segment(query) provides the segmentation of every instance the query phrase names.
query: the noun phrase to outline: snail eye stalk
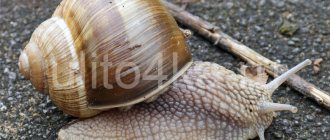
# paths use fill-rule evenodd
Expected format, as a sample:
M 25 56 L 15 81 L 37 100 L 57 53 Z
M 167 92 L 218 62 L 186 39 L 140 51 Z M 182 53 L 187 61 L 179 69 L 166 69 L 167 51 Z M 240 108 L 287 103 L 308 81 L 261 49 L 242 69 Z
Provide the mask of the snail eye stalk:
M 312 62 L 312 61 L 308 59 L 306 60 L 294 67 L 289 70 L 283 74 L 276 78 L 272 81 L 266 85 L 266 89 L 270 92 L 268 93 L 273 93 L 278 87 L 288 79 L 291 78 L 289 77 L 302 69 L 307 66 L 311 64 Z

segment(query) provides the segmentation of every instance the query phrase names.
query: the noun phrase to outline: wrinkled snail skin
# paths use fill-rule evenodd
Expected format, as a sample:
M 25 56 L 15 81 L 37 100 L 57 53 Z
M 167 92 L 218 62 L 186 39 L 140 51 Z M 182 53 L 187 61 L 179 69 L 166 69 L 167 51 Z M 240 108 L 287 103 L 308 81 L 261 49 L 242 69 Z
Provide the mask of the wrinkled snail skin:
M 264 130 L 271 124 L 275 111 L 287 111 L 296 112 L 297 108 L 290 105 L 272 103 L 271 95 L 289 76 L 312 62 L 308 59 L 266 85 L 256 82 L 232 72 L 217 64 L 206 62 L 192 62 L 191 55 L 185 41 L 185 37 L 173 18 L 159 0 L 63 0 L 52 17 L 41 24 L 34 32 L 28 44 L 19 58 L 19 65 L 20 71 L 25 78 L 31 80 L 32 84 L 38 91 L 49 95 L 51 100 L 65 113 L 81 118 L 90 118 L 72 124 L 60 130 L 59 139 L 166 139 L 249 139 L 257 136 L 264 140 Z M 138 84 L 130 88 L 123 88 L 118 81 L 118 77 L 125 83 L 132 83 L 136 77 L 136 69 L 140 70 L 141 74 L 145 73 L 156 76 L 153 80 L 140 78 Z M 167 75 L 162 84 L 154 81 L 161 79 L 163 75 Z M 128 108 L 133 107 L 127 111 L 121 111 L 111 108 Z M 123 64 L 133 64 L 119 71 Z M 162 70 L 162 75 L 158 75 L 158 70 Z
M 258 103 L 262 100 L 271 101 L 270 94 L 266 93 L 263 85 L 256 84 L 255 82 L 235 74 L 219 65 L 213 63 L 201 62 L 195 62 L 193 66 L 181 77 L 176 81 L 172 85 L 168 91 L 160 96 L 157 100 L 151 103 L 145 103 L 134 106 L 133 108 L 126 112 L 115 110 L 110 111 L 93 118 L 78 122 L 67 128 L 62 129 L 59 133 L 59 139 L 83 138 L 90 139 L 98 138 L 119 139 L 215 139 L 246 139 L 253 138 L 257 135 L 256 130 L 260 128 L 266 129 L 272 121 L 273 113 L 269 113 L 263 114 L 259 112 Z
M 168 91 L 163 94 L 154 102 L 138 104 L 134 106 L 126 112 L 114 109 L 92 118 L 76 122 L 67 127 L 62 128 L 59 133 L 59 139 L 63 140 L 68 139 L 132 139 L 190 139 L 242 139 L 242 140 L 254 138 L 259 134 L 261 140 L 263 137 L 264 130 L 271 124 L 274 114 L 277 109 L 272 110 L 268 110 L 262 107 L 261 103 L 266 103 L 272 106 L 271 93 L 267 92 L 266 85 L 256 83 L 256 82 L 234 73 L 215 63 L 203 62 L 195 62 L 193 65 L 185 74 L 172 84 Z M 291 105 L 291 111 L 296 110 Z
M 54 13 L 52 17 L 41 24 L 34 32 L 28 44 L 20 57 L 19 64 L 21 73 L 28 79 L 30 79 L 32 83 L 37 90 L 43 93 L 48 93 L 52 101 L 62 110 L 66 113 L 77 117 L 84 118 L 94 116 L 103 110 L 111 108 L 130 106 L 156 95 L 160 91 L 181 75 L 192 64 L 191 55 L 186 43 L 185 38 L 173 18 L 159 0 L 93 0 L 92 2 L 87 0 L 63 0 Z M 123 88 L 116 82 L 116 76 L 120 77 L 123 83 L 132 83 L 136 78 L 135 70 L 138 69 L 142 74 L 146 73 L 151 76 L 156 75 L 155 79 L 161 79 L 158 75 L 158 70 L 162 70 L 162 75 L 167 75 L 168 81 L 164 80 L 164 85 L 160 88 L 155 80 L 142 80 L 133 88 Z M 133 64 L 128 67 L 120 67 L 126 64 Z M 111 85 L 113 87 L 107 87 L 104 83 Z M 115 71 L 122 68 L 122 71 L 118 72 Z M 177 72 L 174 71 L 176 65 Z M 159 67 L 158 62 L 162 63 Z M 175 57 L 176 61 L 172 61 Z M 103 72 L 106 68 L 107 72 Z

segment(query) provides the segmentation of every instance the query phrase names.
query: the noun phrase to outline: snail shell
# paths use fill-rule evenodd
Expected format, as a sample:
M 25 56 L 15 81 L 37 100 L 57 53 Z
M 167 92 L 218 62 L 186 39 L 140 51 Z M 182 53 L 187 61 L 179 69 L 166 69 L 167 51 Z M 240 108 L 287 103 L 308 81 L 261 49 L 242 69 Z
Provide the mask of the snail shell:
M 19 59 L 20 72 L 28 79 L 30 79 L 35 88 L 39 91 L 44 93 L 48 93 L 53 102 L 64 112 L 77 117 L 88 117 L 93 116 L 99 113 L 103 110 L 116 107 L 122 107 L 132 105 L 145 100 L 160 93 L 172 82 L 188 69 L 191 64 L 191 56 L 186 44 L 184 36 L 178 27 L 175 21 L 163 6 L 159 0 L 95 0 L 91 1 L 83 0 L 63 0 L 51 18 L 42 23 L 34 32 L 28 44 L 22 53 Z M 152 80 L 144 78 L 143 75 L 152 75 Z M 154 81 L 161 79 L 161 82 Z

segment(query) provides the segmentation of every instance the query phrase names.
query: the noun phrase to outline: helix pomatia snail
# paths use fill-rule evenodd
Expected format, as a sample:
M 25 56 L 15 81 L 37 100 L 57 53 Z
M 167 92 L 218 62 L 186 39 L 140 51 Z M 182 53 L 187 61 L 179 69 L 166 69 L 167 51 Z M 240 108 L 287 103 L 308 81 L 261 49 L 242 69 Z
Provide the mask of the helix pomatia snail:
M 272 103 L 271 95 L 278 86 L 291 74 L 307 65 L 311 61 L 306 61 L 267 85 L 263 85 L 236 74 L 216 64 L 204 62 L 195 62 L 191 65 L 191 57 L 182 34 L 174 20 L 158 0 L 95 0 L 91 2 L 82 0 L 64 0 L 56 10 L 53 17 L 41 24 L 33 34 L 29 43 L 20 57 L 19 64 L 21 73 L 32 81 L 33 85 L 41 92 L 46 92 L 58 107 L 68 114 L 82 118 L 94 116 L 106 109 L 117 107 L 124 108 L 154 98 L 159 94 L 165 92 L 158 100 L 152 103 L 140 105 L 126 112 L 119 112 L 112 110 L 95 118 L 99 123 L 111 123 L 103 127 L 108 128 L 98 132 L 108 138 L 141 138 L 160 137 L 181 139 L 186 138 L 219 138 L 244 139 L 253 138 L 258 134 L 263 140 L 263 131 L 271 124 L 274 111 L 288 110 L 294 112 L 297 108 L 287 105 Z M 61 137 L 77 136 L 84 133 L 86 137 L 94 138 L 96 130 L 89 133 L 82 132 L 83 128 L 78 129 L 74 126 L 59 133 Z M 155 125 L 167 127 L 155 132 L 151 132 Z M 126 135 L 120 136 L 116 133 L 105 133 L 106 129 L 112 132 L 123 131 Z M 140 80 L 137 84 L 128 88 L 121 86 L 134 82 Z M 151 80 L 142 79 L 145 75 L 157 75 Z M 162 72 L 169 77 L 164 78 L 158 74 Z M 94 119 L 86 120 L 86 125 L 94 125 L 89 122 Z M 131 122 L 133 126 L 126 128 L 127 122 Z M 176 131 L 181 124 L 184 131 Z M 76 123 L 77 127 L 85 123 Z M 136 78 L 140 73 L 143 77 Z M 99 122 L 102 117 L 105 122 Z M 160 86 L 158 80 L 163 81 Z M 174 70 L 177 65 L 178 71 Z M 135 133 L 140 133 L 138 137 Z

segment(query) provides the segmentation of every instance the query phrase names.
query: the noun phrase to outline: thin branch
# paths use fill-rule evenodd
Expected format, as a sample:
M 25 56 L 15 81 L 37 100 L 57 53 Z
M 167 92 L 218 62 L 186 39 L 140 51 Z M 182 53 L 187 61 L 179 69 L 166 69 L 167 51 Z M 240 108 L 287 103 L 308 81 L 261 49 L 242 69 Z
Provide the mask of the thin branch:
M 275 77 L 282 74 L 288 70 L 286 66 L 274 62 L 263 56 L 246 46 L 222 32 L 221 33 L 220 28 L 213 25 L 208 22 L 204 21 L 198 17 L 193 15 L 177 6 L 164 0 L 163 1 L 164 5 L 168 8 L 177 21 L 198 33 L 199 34 L 213 42 L 217 46 L 235 55 L 244 60 L 250 64 L 254 66 L 261 65 L 266 68 L 267 73 Z M 302 78 L 297 75 L 293 75 L 286 83 L 291 87 L 296 90 L 300 92 L 306 96 L 312 98 L 320 104 L 330 110 L 330 98 L 329 93 L 317 88 L 316 86 L 308 82 Z

